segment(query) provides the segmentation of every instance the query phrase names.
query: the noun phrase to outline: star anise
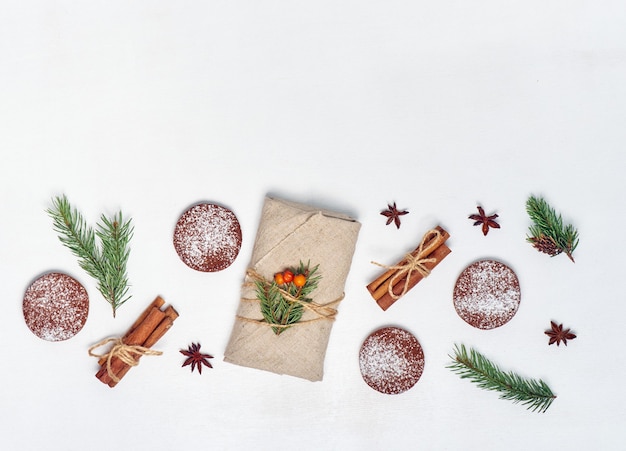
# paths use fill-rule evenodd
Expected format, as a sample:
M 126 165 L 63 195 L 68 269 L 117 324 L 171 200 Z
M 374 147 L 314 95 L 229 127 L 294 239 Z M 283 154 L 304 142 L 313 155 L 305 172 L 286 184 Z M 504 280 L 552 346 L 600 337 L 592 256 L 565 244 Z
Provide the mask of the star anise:
M 388 209 L 381 212 L 380 214 L 388 218 L 386 224 L 387 226 L 393 221 L 399 230 L 401 223 L 400 217 L 409 213 L 407 210 L 398 210 L 394 201 L 393 205 L 388 204 Z
M 499 216 L 496 214 L 489 216 L 486 215 L 484 210 L 481 206 L 477 206 L 479 214 L 473 214 L 468 217 L 475 221 L 473 226 L 482 225 L 482 231 L 485 236 L 488 234 L 489 228 L 500 228 L 500 226 L 495 220 Z
M 549 341 L 549 345 L 556 343 L 558 347 L 562 341 L 567 347 L 567 340 L 571 340 L 577 337 L 576 335 L 570 332 L 570 329 L 564 329 L 562 324 L 558 325 L 553 321 L 551 321 L 551 330 L 544 331 L 546 332 L 544 333 L 550 337 Z
M 202 370 L 202 365 L 206 365 L 207 367 L 212 368 L 212 364 L 207 360 L 214 357 L 208 354 L 204 354 L 200 352 L 201 345 L 198 343 L 192 343 L 188 348 L 188 350 L 180 350 L 180 353 L 188 357 L 183 364 L 182 367 L 189 365 L 191 365 L 191 371 L 193 372 L 197 365 L 198 372 L 201 374 Z

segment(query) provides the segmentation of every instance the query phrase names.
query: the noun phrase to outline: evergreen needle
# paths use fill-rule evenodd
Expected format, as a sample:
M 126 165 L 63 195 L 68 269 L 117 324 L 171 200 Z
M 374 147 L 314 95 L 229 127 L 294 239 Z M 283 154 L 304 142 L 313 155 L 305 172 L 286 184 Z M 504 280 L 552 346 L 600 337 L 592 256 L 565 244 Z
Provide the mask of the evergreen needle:
M 467 350 L 464 345 L 455 345 L 455 355 L 451 357 L 452 363 L 446 366 L 464 379 L 468 379 L 482 389 L 499 392 L 501 399 L 507 399 L 526 406 L 528 410 L 544 412 L 548 409 L 556 397 L 546 383 L 541 380 L 527 379 L 512 372 L 505 372 L 481 354 L 473 349 Z
M 129 243 L 133 233 L 133 228 L 130 220 L 124 221 L 120 211 L 110 219 L 103 215 L 95 230 L 88 225 L 79 211 L 71 206 L 66 196 L 53 198 L 53 207 L 46 211 L 53 220 L 53 228 L 59 235 L 59 239 L 78 259 L 79 266 L 98 282 L 98 289 L 106 301 L 110 303 L 115 317 L 116 309 L 129 299 L 128 292 L 129 287 L 126 266 L 129 255 Z M 96 236 L 100 239 L 101 247 L 96 246 Z

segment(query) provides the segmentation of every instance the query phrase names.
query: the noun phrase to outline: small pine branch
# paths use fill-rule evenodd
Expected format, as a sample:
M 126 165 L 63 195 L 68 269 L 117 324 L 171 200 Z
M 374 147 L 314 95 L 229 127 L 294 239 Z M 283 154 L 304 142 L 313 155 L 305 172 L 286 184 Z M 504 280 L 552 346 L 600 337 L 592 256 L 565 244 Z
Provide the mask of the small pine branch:
M 104 297 L 109 300 L 113 310 L 113 316 L 115 316 L 115 311 L 131 297 L 127 295 L 129 288 L 129 283 L 126 268 L 130 252 L 129 245 L 131 239 L 133 235 L 133 228 L 130 220 L 124 222 L 121 211 L 112 217 L 114 218 L 108 218 L 102 214 L 96 233 L 100 239 L 102 244 L 102 262 L 106 276 L 105 283 L 101 284 L 99 288 Z
M 501 399 L 506 399 L 526 406 L 528 410 L 544 412 L 548 409 L 556 397 L 546 383 L 541 380 L 527 379 L 512 372 L 505 372 L 481 354 L 473 349 L 467 350 L 464 345 L 455 345 L 455 355 L 451 357 L 453 362 L 447 366 L 464 379 L 468 379 L 482 389 L 499 392 Z
M 573 253 L 577 246 L 579 241 L 578 232 L 571 224 L 564 226 L 562 217 L 543 199 L 531 195 L 528 199 L 526 205 L 526 210 L 534 224 L 529 227 L 530 236 L 526 239 L 538 250 L 553 256 L 557 255 L 563 252 L 574 262 Z
M 129 255 L 129 244 L 133 231 L 130 220 L 124 222 L 121 211 L 111 219 L 107 218 L 103 215 L 96 231 L 88 225 L 79 211 L 71 206 L 66 196 L 53 198 L 53 207 L 46 211 L 53 220 L 53 228 L 59 235 L 59 239 L 78 259 L 79 266 L 98 282 L 98 289 L 103 296 L 111 305 L 115 317 L 116 309 L 130 298 L 128 294 L 128 278 L 126 272 L 126 266 Z M 101 249 L 96 244 L 96 236 L 101 240 Z
M 79 260 L 79 266 L 87 272 L 92 277 L 96 279 L 102 279 L 104 272 L 100 253 L 95 243 L 95 233 L 93 229 L 89 227 L 80 212 L 71 206 L 66 196 L 53 198 L 53 208 L 46 210 L 53 220 L 53 228 L 59 235 L 59 239 Z
M 261 307 L 261 312 L 266 322 L 273 324 L 284 325 L 291 324 L 301 318 L 302 314 L 302 305 L 293 306 L 295 311 L 290 312 L 292 315 L 290 319 L 289 311 L 290 305 L 295 303 L 290 303 L 283 297 L 277 284 L 273 283 L 269 284 L 263 281 L 256 282 L 257 294 L 257 298 L 259 299 Z M 277 336 L 287 329 L 286 327 L 271 327 Z
M 308 265 L 304 265 L 301 261 L 299 267 L 289 269 L 295 274 L 302 274 L 306 276 L 306 282 L 301 288 L 292 283 L 287 283 L 279 286 L 275 281 L 268 282 L 264 280 L 256 282 L 256 290 L 257 298 L 260 302 L 261 312 L 265 321 L 270 324 L 275 324 L 283 327 L 272 327 L 273 332 L 278 336 L 292 325 L 298 322 L 302 318 L 304 311 L 303 303 L 311 302 L 310 294 L 317 288 L 321 276 L 317 274 L 319 264 L 310 270 Z

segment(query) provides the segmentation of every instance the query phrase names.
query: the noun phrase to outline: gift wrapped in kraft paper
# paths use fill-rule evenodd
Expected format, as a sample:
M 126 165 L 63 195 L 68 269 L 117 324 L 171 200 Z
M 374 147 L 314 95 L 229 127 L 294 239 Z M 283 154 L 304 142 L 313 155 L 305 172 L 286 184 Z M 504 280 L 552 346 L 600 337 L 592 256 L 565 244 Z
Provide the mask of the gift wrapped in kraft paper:
M 325 356 L 331 330 L 337 314 L 337 309 L 344 295 L 345 282 L 349 272 L 360 227 L 360 223 L 346 215 L 280 199 L 266 197 L 264 204 L 250 263 L 242 286 L 241 297 L 231 336 L 225 352 L 224 361 L 234 364 L 297 377 L 313 381 L 322 381 Z M 291 267 L 297 268 L 301 262 L 312 267 L 319 265 L 316 275 L 321 276 L 317 287 L 311 294 L 312 302 L 304 307 L 302 319 L 277 335 L 270 324 L 264 321 L 256 294 L 255 282 L 261 280 L 271 281 L 276 273 Z

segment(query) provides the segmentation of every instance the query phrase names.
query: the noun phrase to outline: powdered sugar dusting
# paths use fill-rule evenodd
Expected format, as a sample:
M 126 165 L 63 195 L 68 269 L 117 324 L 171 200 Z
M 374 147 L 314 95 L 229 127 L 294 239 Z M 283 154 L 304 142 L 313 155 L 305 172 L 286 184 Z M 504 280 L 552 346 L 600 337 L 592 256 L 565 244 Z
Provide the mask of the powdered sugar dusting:
M 364 342 L 359 353 L 359 361 L 361 373 L 364 380 L 370 387 L 382 393 L 389 394 L 398 394 L 406 391 L 415 385 L 423 373 L 424 365 L 424 355 L 420 343 L 409 331 L 396 327 L 386 327 L 373 332 Z
M 34 281 L 26 290 L 23 302 L 23 311 L 26 324 L 35 335 L 47 341 L 61 341 L 71 338 L 81 330 L 85 323 L 88 315 L 89 303 L 87 292 L 82 285 L 70 276 L 59 273 L 48 273 Z
M 241 246 L 241 231 L 239 223 L 234 213 L 230 210 L 219 205 L 203 203 L 193 206 L 184 213 L 177 222 L 174 233 L 173 241 L 176 251 L 183 262 L 190 267 L 198 271 L 213 272 L 222 270 L 230 266 L 237 256 Z
M 484 260 L 473 263 L 460 274 L 454 289 L 453 298 L 455 308 L 459 316 L 472 326 L 482 329 L 492 329 L 507 323 L 516 313 L 520 304 L 521 296 L 518 278 L 511 268 L 500 262 L 493 260 Z

